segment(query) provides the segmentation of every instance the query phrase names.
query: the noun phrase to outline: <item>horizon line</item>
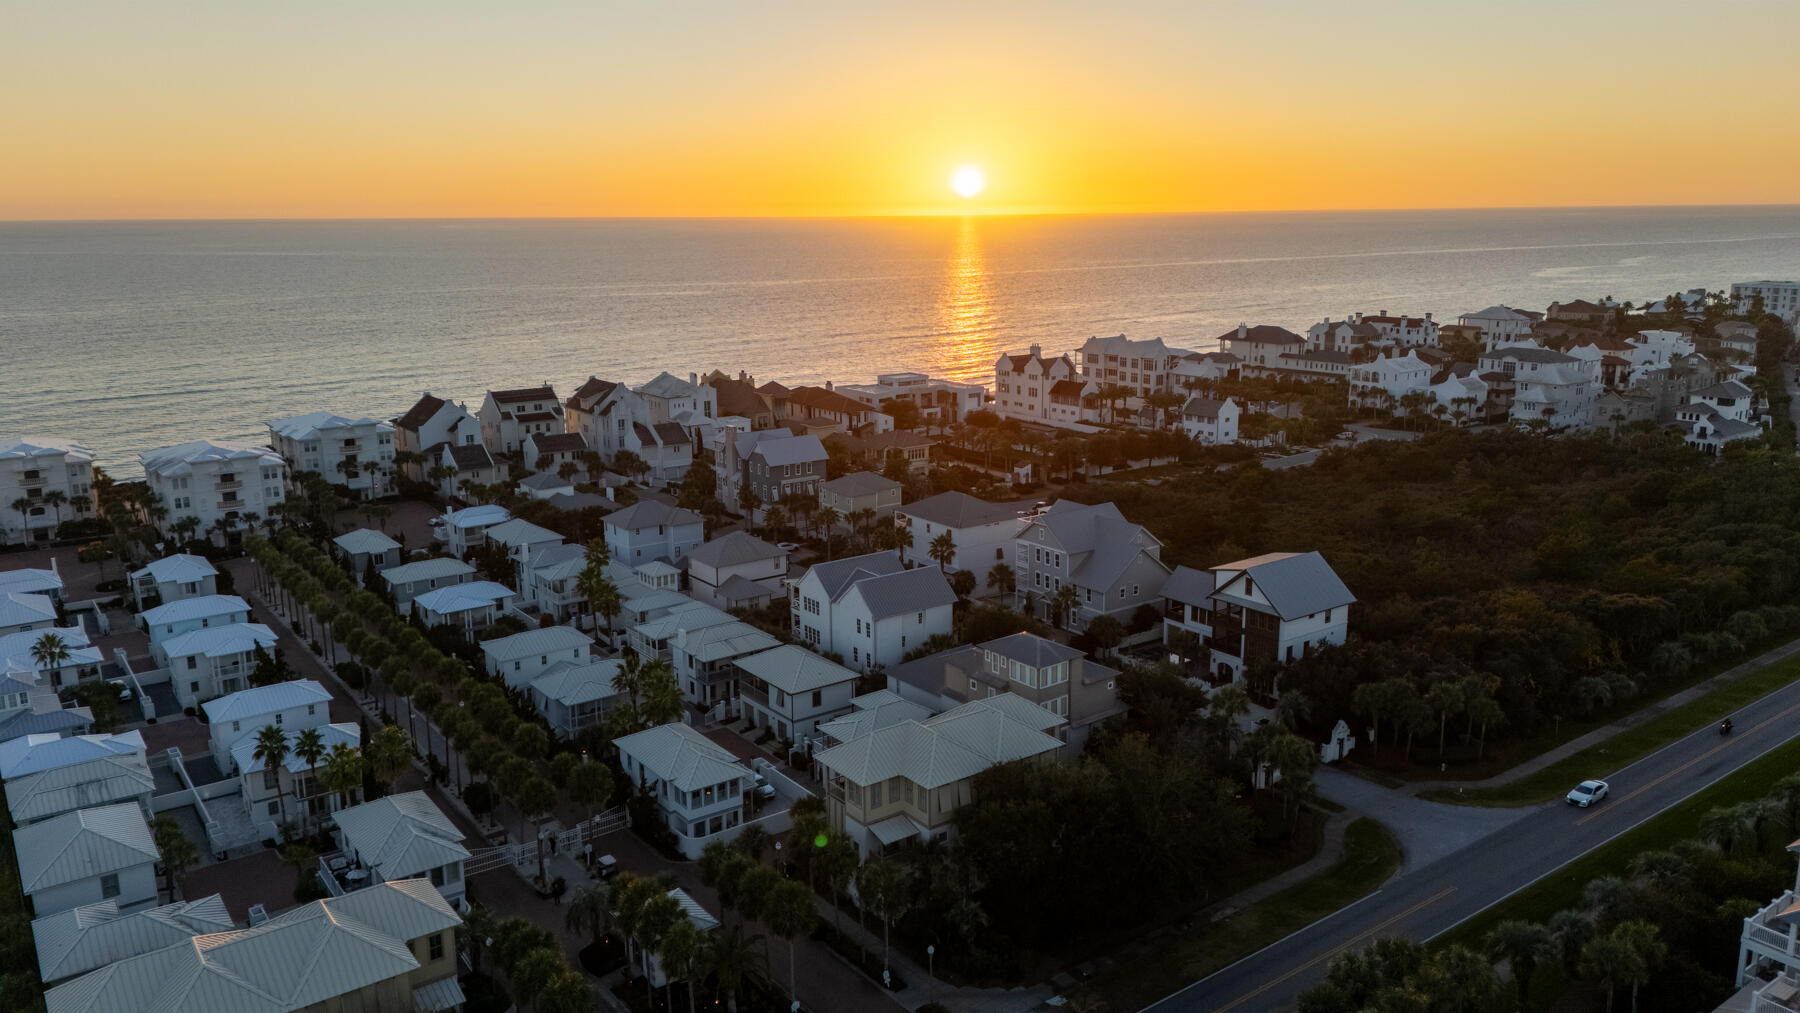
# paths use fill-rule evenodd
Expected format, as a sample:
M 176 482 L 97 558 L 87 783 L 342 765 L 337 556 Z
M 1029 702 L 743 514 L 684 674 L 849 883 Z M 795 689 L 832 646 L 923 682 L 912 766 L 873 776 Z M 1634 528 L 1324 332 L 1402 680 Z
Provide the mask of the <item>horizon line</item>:
M 1210 216 L 1406 213 L 1436 213 L 1468 211 L 1699 210 L 1800 208 L 1800 201 L 1790 202 L 1712 204 L 1509 204 L 1423 207 L 1333 207 L 1282 209 L 1163 210 L 939 210 L 850 213 L 604 215 L 348 216 L 341 215 L 232 217 L 89 217 L 0 219 L 0 225 L 115 224 L 243 224 L 247 223 L 442 222 L 761 221 L 817 220 L 822 221 L 992 217 L 997 218 L 1205 217 Z

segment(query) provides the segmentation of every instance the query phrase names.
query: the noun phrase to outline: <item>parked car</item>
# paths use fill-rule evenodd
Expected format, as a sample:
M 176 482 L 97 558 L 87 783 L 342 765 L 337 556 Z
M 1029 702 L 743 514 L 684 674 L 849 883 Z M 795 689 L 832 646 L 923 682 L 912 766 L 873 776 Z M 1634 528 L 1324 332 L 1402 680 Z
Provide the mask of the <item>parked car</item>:
M 1567 794 L 1566 799 L 1568 803 L 1584 808 L 1605 798 L 1610 788 L 1606 782 L 1598 780 L 1587 780 L 1582 782 Z
M 767 801 L 774 799 L 776 794 L 775 790 L 762 774 L 758 773 L 754 775 L 754 794 L 760 799 Z
M 603 880 L 610 878 L 617 870 L 617 862 L 616 857 L 610 854 L 599 855 L 595 860 L 593 874 Z

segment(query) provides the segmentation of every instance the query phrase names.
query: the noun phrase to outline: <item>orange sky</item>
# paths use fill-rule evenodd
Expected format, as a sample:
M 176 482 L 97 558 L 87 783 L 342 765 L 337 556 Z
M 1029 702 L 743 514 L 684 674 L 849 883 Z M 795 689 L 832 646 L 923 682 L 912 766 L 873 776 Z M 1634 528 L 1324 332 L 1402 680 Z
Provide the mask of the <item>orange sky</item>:
M 243 4 L 199 0 L 175 6 L 116 3 L 15 6 L 0 50 L 0 219 L 788 215 L 1002 212 L 1115 212 L 1530 205 L 1800 203 L 1800 64 L 1788 48 L 1800 32 L 1800 4 L 1754 0 L 1703 5 L 1630 0 L 1395 0 L 1091 5 L 918 3 L 893 6 L 685 3 L 678 13 L 587 2 L 491 5 L 462 2 Z M 1751 26 L 1782 49 L 1692 52 L 1695 42 Z M 988 191 L 966 203 L 948 192 L 947 174 L 963 162 L 985 168 Z

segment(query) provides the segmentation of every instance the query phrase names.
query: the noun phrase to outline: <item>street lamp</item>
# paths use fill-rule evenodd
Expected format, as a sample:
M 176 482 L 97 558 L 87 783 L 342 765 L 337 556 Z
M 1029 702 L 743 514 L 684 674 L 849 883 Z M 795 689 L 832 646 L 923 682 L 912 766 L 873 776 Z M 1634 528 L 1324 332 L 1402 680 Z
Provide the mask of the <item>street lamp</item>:
M 928 977 L 932 981 L 928 986 L 928 992 L 935 998 L 935 944 L 928 944 L 927 948 L 928 960 Z

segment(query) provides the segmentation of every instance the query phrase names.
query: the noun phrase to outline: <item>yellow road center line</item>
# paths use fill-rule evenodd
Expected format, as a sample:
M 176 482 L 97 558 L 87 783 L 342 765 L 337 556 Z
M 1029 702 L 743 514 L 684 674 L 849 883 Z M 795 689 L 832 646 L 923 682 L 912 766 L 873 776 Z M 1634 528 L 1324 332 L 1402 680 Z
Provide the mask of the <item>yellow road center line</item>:
M 1214 1013 L 1225 1013 L 1258 997 L 1288 980 L 1324 961 L 1328 961 L 1340 953 L 1352 948 L 1427 907 L 1438 902 L 1457 890 L 1456 886 L 1446 886 L 1443 890 L 1362 933 L 1338 947 L 1295 967 L 1255 989 L 1218 1008 Z
M 1616 800 L 1622 804 L 1651 790 L 1664 781 L 1712 758 L 1733 744 L 1727 739 L 1706 752 L 1655 778 Z M 1745 734 L 1751 734 L 1771 724 L 1782 721 L 1800 710 L 1800 704 L 1796 704 L 1778 714 L 1766 719 L 1749 729 Z M 1577 824 L 1583 825 L 1612 811 L 1613 806 L 1609 804 L 1604 808 L 1594 810 L 1578 819 Z

